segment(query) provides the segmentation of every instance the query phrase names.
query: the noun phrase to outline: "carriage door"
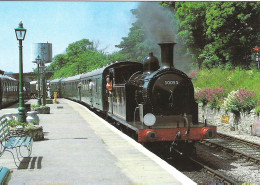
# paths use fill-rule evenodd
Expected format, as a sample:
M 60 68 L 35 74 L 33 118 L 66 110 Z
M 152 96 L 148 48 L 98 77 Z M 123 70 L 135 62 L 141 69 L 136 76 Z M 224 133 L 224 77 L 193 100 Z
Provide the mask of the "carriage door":
M 113 114 L 113 105 L 114 97 L 113 99 L 114 95 L 114 90 L 113 88 L 110 94 L 109 92 L 107 93 L 108 97 L 109 108 L 109 112 Z M 114 69 L 113 68 L 109 70 L 109 77 L 111 81 L 112 79 L 112 87 L 114 84 L 114 79 L 115 81 L 114 76 Z
M 89 95 L 90 99 L 90 104 L 92 108 L 93 106 L 94 101 L 93 100 L 93 96 L 94 92 L 93 94 L 94 88 L 94 84 L 92 80 L 89 80 L 89 85 L 90 97 Z

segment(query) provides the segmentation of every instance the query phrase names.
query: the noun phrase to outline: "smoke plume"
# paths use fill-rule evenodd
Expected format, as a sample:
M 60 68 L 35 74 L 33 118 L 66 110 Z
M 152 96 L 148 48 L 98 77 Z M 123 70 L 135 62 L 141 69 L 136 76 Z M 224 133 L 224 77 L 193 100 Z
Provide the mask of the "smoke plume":
M 158 43 L 169 42 L 176 42 L 177 28 L 177 23 L 175 19 L 174 14 L 170 9 L 163 7 L 157 2 L 140 2 L 138 9 L 138 16 L 140 23 L 141 23 L 145 33 L 145 42 L 151 44 L 149 45 L 154 47 L 151 47 L 157 49 L 153 51 L 158 58 L 160 58 L 160 54 L 161 52 Z M 193 68 L 192 59 L 190 55 L 185 54 L 181 56 L 176 56 L 176 50 L 182 50 L 183 44 L 177 43 L 174 48 L 175 53 L 174 56 L 174 67 L 187 73 Z
M 146 35 L 148 38 L 146 39 L 149 39 L 156 43 L 163 42 L 174 42 L 175 40 L 174 25 L 174 21 L 172 12 L 168 9 L 164 8 L 157 2 L 141 2 L 139 5 L 138 10 L 139 14 L 138 15 L 140 16 L 139 19 L 141 22 L 145 31 Z

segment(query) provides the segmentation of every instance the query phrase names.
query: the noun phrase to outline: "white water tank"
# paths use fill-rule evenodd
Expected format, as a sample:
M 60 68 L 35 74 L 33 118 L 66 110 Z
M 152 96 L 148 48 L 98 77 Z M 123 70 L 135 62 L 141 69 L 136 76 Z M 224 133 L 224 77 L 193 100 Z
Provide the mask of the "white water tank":
M 31 52 L 32 56 L 31 55 L 32 59 L 32 62 L 35 63 L 36 63 L 36 59 L 40 59 L 41 60 L 45 63 L 50 63 L 52 60 L 52 44 L 50 43 L 34 43 L 33 45 L 32 43 L 32 48 Z

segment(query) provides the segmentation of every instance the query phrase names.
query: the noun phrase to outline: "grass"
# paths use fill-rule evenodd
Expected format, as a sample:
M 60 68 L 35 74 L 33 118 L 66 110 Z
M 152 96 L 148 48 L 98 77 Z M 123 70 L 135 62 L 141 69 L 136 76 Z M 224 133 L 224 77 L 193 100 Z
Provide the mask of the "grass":
M 228 93 L 234 90 L 243 89 L 249 90 L 251 91 L 253 90 L 256 94 L 255 98 L 258 102 L 260 99 L 260 71 L 256 69 L 250 70 L 241 70 L 237 68 L 233 70 L 224 70 L 217 68 L 218 69 L 213 69 L 209 70 L 205 69 L 204 70 L 200 70 L 193 78 L 194 87 L 202 89 L 209 88 L 213 89 L 214 88 L 219 88 L 224 87 L 225 89 L 225 95 L 227 96 Z

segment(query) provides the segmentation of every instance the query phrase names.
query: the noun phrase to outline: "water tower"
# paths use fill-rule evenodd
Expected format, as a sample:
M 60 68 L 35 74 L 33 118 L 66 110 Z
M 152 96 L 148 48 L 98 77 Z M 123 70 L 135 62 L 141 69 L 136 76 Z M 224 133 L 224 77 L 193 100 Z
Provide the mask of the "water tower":
M 40 91 L 41 93 L 43 98 L 43 105 L 46 105 L 46 88 L 45 69 L 45 65 L 46 63 L 50 63 L 52 60 L 52 44 L 47 42 L 48 43 L 34 43 L 32 46 L 32 62 L 37 64 L 38 68 L 38 72 L 39 74 L 40 71 L 41 75 L 38 74 L 38 100 L 40 99 Z M 39 79 L 40 77 L 41 79 L 41 80 Z M 39 85 L 40 83 L 40 87 Z M 40 90 L 41 88 L 41 91 Z

